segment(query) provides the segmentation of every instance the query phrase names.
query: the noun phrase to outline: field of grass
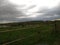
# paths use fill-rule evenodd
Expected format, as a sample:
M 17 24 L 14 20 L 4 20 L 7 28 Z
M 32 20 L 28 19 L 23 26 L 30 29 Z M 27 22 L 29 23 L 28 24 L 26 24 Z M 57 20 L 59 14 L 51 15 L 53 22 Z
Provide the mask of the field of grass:
M 3 26 L 1 25 L 2 27 L 0 27 L 0 45 L 59 45 L 60 43 L 59 43 L 60 42 L 60 32 L 59 32 L 59 29 L 56 28 L 58 26 L 59 27 L 59 24 L 60 24 L 59 22 L 25 22 L 25 23 L 12 23 L 12 24 L 4 24 Z M 6 27 L 4 25 L 8 25 Z M 56 31 L 57 29 L 58 31 Z M 56 26 L 56 25 L 58 25 Z M 56 29 L 55 28 L 56 28 Z

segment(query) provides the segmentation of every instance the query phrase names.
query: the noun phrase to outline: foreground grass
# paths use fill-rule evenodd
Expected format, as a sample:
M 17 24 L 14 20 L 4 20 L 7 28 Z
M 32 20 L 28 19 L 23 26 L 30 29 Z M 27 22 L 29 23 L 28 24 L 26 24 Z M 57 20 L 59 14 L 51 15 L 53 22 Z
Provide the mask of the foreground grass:
M 2 44 L 9 45 L 31 45 L 44 44 L 51 45 L 55 45 L 56 42 L 60 42 L 57 40 L 59 37 L 60 36 L 56 37 L 56 33 L 54 31 L 54 27 L 55 29 L 54 24 L 54 23 L 51 24 L 47 23 L 49 24 L 43 23 L 37 23 L 39 24 L 35 23 L 37 24 L 32 25 L 34 24 L 26 26 L 24 26 L 20 27 L 22 26 L 16 26 L 5 28 L 7 27 L 4 28 L 0 28 L 3 30 L 0 30 L 0 31 L 13 30 L 15 31 L 0 32 L 0 45 L 4 45 Z M 22 28 L 27 28 L 25 29 L 20 29 Z M 37 28 L 37 26 L 38 26 L 38 27 Z M 32 29 L 32 27 L 33 27 L 33 28 Z M 16 29 L 17 29 L 17 30 L 16 31 Z M 23 38 L 23 39 L 22 40 L 22 38 Z M 10 43 L 9 44 L 9 42 L 10 42 Z

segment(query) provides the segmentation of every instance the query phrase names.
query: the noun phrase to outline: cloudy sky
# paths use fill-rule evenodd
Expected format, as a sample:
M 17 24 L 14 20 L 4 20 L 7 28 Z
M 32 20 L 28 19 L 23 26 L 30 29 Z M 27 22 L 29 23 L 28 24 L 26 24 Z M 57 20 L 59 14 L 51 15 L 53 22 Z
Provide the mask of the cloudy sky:
M 2 23 L 7 22 L 18 21 L 22 22 L 20 21 L 24 21 L 37 20 L 53 20 L 59 18 L 60 18 L 60 0 L 0 0 L 0 22 L 4 22 Z

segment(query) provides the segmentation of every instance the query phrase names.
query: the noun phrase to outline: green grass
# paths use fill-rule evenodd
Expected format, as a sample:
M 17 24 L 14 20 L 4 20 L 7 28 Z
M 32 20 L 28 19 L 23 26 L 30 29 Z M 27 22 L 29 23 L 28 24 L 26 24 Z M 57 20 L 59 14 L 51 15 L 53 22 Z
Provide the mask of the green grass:
M 20 38 L 31 35 L 32 33 L 36 33 L 35 32 L 35 30 L 27 29 L 23 29 L 25 30 L 20 30 L 16 31 L 6 32 L 0 33 L 0 41 L 5 39 L 6 40 L 9 41 L 10 39 L 10 41 Z M 7 41 L 5 41 L 5 42 L 6 42 Z M 34 31 L 34 32 L 33 32 L 33 31 Z
M 59 33 L 57 38 L 56 36 L 56 32 L 55 34 L 54 29 L 55 24 L 54 23 L 50 23 L 50 21 L 47 25 L 45 21 L 45 23 L 39 23 L 35 22 L 37 23 L 27 25 L 29 24 L 26 25 L 28 26 L 18 26 L 20 25 L 16 26 L 12 26 L 7 28 L 8 27 L 0 28 L 0 31 L 13 30 L 15 31 L 2 32 L 0 32 L 0 45 L 4 44 L 5 43 L 11 42 L 18 39 L 22 39 L 22 40 L 19 40 L 12 43 L 6 44 L 9 45 L 34 45 L 37 44 L 35 45 L 40 44 L 42 43 L 43 44 L 47 43 L 45 44 L 51 45 L 55 45 L 55 41 L 56 42 L 59 42 L 60 40 L 59 41 L 56 39 L 60 39 L 59 36 Z M 25 29 L 20 29 L 22 28 L 27 28 Z M 21 38 L 25 38 L 23 39 Z M 30 27 L 30 25 L 31 25 L 31 26 Z M 38 26 L 40 27 L 37 27 Z M 17 30 L 16 31 L 16 29 L 17 29 Z M 33 36 L 30 36 L 31 35 Z M 57 40 L 57 41 L 56 41 L 56 40 Z

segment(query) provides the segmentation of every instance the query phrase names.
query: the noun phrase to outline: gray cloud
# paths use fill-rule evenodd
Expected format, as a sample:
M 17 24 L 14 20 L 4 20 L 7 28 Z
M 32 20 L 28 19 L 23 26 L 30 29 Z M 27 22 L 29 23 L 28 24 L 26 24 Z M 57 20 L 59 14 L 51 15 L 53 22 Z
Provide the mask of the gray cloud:
M 14 5 L 9 3 L 7 4 L 5 3 L 7 5 L 1 6 L 0 7 L 0 20 L 4 21 L 5 20 L 10 20 L 8 21 L 13 20 L 11 21 L 16 20 L 16 16 L 17 17 L 26 15 L 20 10 L 19 12 L 16 8 L 16 5 Z M 2 1 L 0 0 L 1 3 L 0 4 L 1 5 L 5 2 L 3 2 L 3 0 Z M 6 0 L 4 0 L 4 1 L 5 1 Z
M 6 17 L 4 16 L 9 17 L 14 17 L 19 16 L 23 16 L 23 13 L 21 11 L 17 11 L 14 7 L 13 5 L 7 5 L 3 7 L 0 7 L 0 16 L 2 17 Z
M 45 7 L 40 10 L 38 10 L 38 12 L 35 12 L 38 13 L 38 16 L 34 18 L 31 18 L 31 17 L 30 18 L 16 18 L 16 17 L 24 16 L 27 17 L 27 15 L 23 12 L 23 10 L 18 11 L 16 8 L 16 5 L 10 4 L 10 3 L 7 3 L 7 4 L 6 3 L 4 4 L 4 2 L 3 1 L 5 1 L 5 0 L 0 0 L 1 3 L 0 3 L 0 20 L 1 22 L 4 22 L 4 21 L 20 21 L 21 22 L 21 21 L 31 21 L 31 20 L 52 20 L 57 18 L 60 18 L 60 5 L 57 6 L 49 9 L 49 8 L 45 8 Z M 28 10 L 31 9 L 35 7 L 35 5 L 28 8 Z M 40 14 L 41 12 L 42 14 Z M 4 5 L 3 4 L 4 4 Z M 3 5 L 3 6 L 2 5 Z
M 44 8 L 36 13 L 43 13 L 41 17 L 39 14 L 39 17 L 38 15 L 36 19 L 48 20 L 57 19 L 55 18 L 60 18 L 60 5 L 59 5 L 55 7 L 50 9 L 48 8 Z

